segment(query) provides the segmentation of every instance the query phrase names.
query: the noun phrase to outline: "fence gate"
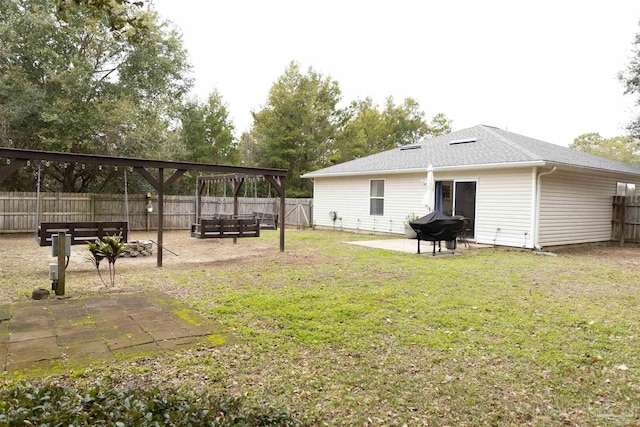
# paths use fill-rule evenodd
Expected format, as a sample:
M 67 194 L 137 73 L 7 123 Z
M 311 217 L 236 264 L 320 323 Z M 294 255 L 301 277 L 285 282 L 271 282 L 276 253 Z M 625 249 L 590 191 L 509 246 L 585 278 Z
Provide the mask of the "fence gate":
M 612 206 L 612 230 L 611 239 L 614 241 L 619 241 L 621 246 L 626 242 L 640 243 L 640 196 L 629 197 L 621 196 L 614 196 Z

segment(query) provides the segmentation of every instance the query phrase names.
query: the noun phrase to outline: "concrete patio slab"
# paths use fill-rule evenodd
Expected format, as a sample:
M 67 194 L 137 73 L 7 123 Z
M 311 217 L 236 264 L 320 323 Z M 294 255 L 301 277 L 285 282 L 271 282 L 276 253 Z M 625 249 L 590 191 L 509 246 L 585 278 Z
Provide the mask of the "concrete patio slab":
M 8 320 L 11 316 L 10 310 L 10 306 L 0 306 L 0 322 Z
M 63 307 L 53 312 L 50 316 L 55 320 L 61 319 L 68 320 L 78 318 L 84 318 L 89 316 L 88 311 L 83 307 L 75 308 L 77 307 L 62 308 Z
M 22 342 L 40 339 L 44 338 L 55 337 L 55 333 L 53 329 L 49 327 L 43 327 L 42 329 L 23 331 L 12 332 L 10 333 L 9 342 L 11 343 Z
M 81 332 L 96 331 L 97 329 L 95 323 L 91 321 L 87 320 L 88 318 L 74 318 L 70 319 L 60 319 L 54 323 L 54 330 L 56 335 L 60 337 L 76 334 Z
M 36 330 L 40 330 L 52 327 L 52 321 L 49 317 L 41 316 L 35 317 L 30 318 L 26 318 L 22 317 L 18 318 L 14 318 L 12 323 L 12 332 L 20 332 Z
M 173 339 L 164 341 L 156 341 L 157 344 L 161 349 L 174 351 L 179 350 L 183 348 L 188 348 L 192 339 L 193 338 L 188 337 L 184 338 Z
M 180 327 L 176 322 L 170 321 L 163 322 L 156 322 L 152 324 L 142 324 L 141 326 L 147 333 L 153 337 L 155 341 L 163 341 L 181 338 L 186 338 L 194 335 L 186 329 Z
M 8 343 L 9 341 L 10 333 L 9 331 L 8 322 L 4 321 L 0 321 L 0 343 Z
M 388 239 L 345 242 L 347 244 L 394 251 L 400 252 L 417 254 L 418 244 L 416 239 L 410 239 L 405 238 L 401 239 Z M 470 244 L 468 248 L 463 244 L 458 244 L 456 250 L 447 250 L 443 241 L 440 248 L 436 247 L 436 256 L 444 256 L 453 255 L 457 253 L 462 253 L 467 249 L 481 247 L 478 245 Z M 421 255 L 433 255 L 433 247 L 432 242 L 421 241 L 420 244 Z
M 9 343 L 7 350 L 6 363 L 8 367 L 19 364 L 29 365 L 35 362 L 60 358 L 62 352 L 58 345 L 55 337 L 46 337 L 48 338 L 31 339 L 31 340 Z
M 56 298 L 0 306 L 0 369 L 6 371 L 18 371 L 34 369 L 43 362 L 59 360 L 62 364 L 73 362 L 79 364 L 96 358 L 111 359 L 130 354 L 147 354 L 151 352 L 174 351 L 200 344 L 210 346 L 226 343 L 226 338 L 216 326 L 191 310 L 184 304 L 163 294 L 131 293 L 78 299 Z
M 103 356 L 108 355 L 110 351 L 106 343 L 100 340 L 101 341 L 97 341 L 79 342 L 68 346 L 63 349 L 64 354 L 68 357 L 75 358 L 90 356 L 102 355 Z
M 57 335 L 57 342 L 60 347 L 68 348 L 72 346 L 94 341 L 104 341 L 103 336 L 99 331 L 95 330 L 88 330 L 90 331 L 85 331 L 63 335 Z

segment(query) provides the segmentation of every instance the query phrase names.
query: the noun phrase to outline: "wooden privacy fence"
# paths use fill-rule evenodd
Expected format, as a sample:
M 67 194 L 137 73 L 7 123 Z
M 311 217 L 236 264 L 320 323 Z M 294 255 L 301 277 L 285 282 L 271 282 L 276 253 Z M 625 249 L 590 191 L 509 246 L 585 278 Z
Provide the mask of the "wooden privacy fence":
M 619 241 L 621 246 L 626 242 L 636 243 L 640 243 L 640 196 L 614 196 L 612 206 L 613 206 L 612 215 L 612 234 L 611 239 L 614 241 Z
M 151 200 L 152 212 L 147 212 L 147 200 L 145 195 L 129 195 L 128 200 L 121 194 L 41 193 L 39 202 L 35 192 L 0 192 L 0 233 L 23 232 L 34 232 L 36 225 L 36 216 L 39 209 L 38 223 L 51 222 L 127 221 L 125 205 L 128 205 L 129 230 L 157 230 L 157 198 L 152 196 Z M 195 196 L 172 196 L 164 195 L 164 228 L 188 230 L 195 219 Z M 300 228 L 309 227 L 312 223 L 313 199 L 285 199 L 285 222 L 287 226 Z M 279 213 L 279 198 L 251 198 L 239 197 L 239 215 L 249 215 L 255 212 L 266 213 Z M 224 213 L 233 213 L 233 197 L 202 197 L 202 216 Z

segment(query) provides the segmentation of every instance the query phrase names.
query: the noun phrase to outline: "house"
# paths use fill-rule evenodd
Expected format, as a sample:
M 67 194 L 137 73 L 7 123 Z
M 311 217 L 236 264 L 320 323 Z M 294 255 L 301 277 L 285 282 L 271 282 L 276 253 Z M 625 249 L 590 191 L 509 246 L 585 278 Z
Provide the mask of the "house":
M 447 214 L 462 215 L 471 220 L 467 238 L 480 243 L 517 247 L 536 248 L 611 240 L 612 196 L 632 193 L 640 182 L 640 168 L 563 147 L 489 126 L 480 125 L 311 172 L 302 176 L 314 181 L 314 226 L 368 232 L 404 234 L 404 224 L 407 217 L 424 215 L 428 213 L 422 202 L 425 192 L 425 179 L 428 166 L 432 165 L 436 184 L 435 209 Z

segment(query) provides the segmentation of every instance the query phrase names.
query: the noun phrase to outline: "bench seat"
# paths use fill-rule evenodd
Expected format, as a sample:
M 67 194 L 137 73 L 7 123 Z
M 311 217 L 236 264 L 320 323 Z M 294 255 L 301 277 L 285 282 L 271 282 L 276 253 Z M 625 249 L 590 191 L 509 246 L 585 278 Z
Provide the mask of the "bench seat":
M 253 212 L 253 215 L 260 220 L 260 228 L 266 230 L 277 230 L 278 224 L 278 219 L 279 215 L 275 213 L 259 212 Z
M 191 226 L 191 237 L 202 239 L 209 238 L 231 238 L 254 237 L 259 237 L 260 233 L 260 221 L 256 218 L 242 219 L 244 218 L 228 219 L 222 218 L 206 219 L 202 218 L 200 222 Z
M 107 236 L 120 235 L 126 243 L 128 236 L 128 222 L 106 221 L 108 222 L 42 222 L 38 230 L 39 246 L 52 246 L 52 235 L 56 235 L 61 232 L 71 235 L 71 245 L 85 244 Z

